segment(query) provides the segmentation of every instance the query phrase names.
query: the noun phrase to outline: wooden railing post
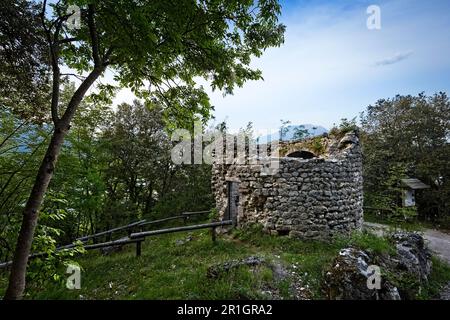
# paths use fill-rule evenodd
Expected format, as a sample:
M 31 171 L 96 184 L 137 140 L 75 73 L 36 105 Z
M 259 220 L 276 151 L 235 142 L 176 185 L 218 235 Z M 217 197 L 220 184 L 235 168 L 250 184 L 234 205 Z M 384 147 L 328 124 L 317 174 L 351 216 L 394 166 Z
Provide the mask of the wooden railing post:
M 211 233 L 212 237 L 212 242 L 215 243 L 216 243 L 216 227 L 212 227 Z
M 136 257 L 140 257 L 141 255 L 141 245 L 142 241 L 138 241 L 137 243 L 136 241 Z

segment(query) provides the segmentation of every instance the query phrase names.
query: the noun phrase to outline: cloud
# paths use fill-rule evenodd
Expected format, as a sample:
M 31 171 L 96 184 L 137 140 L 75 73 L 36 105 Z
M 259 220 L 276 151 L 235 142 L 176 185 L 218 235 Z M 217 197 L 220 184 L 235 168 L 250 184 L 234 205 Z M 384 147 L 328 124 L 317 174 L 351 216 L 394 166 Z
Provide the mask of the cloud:
M 376 66 L 384 66 L 394 64 L 404 60 L 411 56 L 414 53 L 411 51 L 407 51 L 409 52 L 398 53 L 391 57 L 386 58 L 375 63 Z

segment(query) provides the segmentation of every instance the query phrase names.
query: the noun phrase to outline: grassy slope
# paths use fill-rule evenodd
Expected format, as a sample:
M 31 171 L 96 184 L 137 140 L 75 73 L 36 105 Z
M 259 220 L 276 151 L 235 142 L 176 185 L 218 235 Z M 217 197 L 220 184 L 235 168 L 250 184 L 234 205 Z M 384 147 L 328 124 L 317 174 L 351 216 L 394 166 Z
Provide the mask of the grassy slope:
M 129 246 L 122 252 L 104 256 L 94 252 L 90 252 L 78 260 L 83 268 L 81 290 L 69 290 L 60 284 L 49 283 L 42 287 L 30 283 L 27 298 L 38 299 L 215 299 L 265 298 L 263 288 L 276 287 L 283 298 L 291 298 L 286 283 L 279 283 L 274 280 L 271 269 L 266 268 L 257 273 L 246 267 L 242 267 L 236 272 L 232 272 L 218 279 L 209 279 L 206 275 L 208 267 L 217 263 L 246 257 L 253 255 L 264 257 L 268 260 L 279 261 L 301 276 L 302 285 L 309 287 L 312 298 L 323 298 L 320 288 L 320 284 L 323 272 L 341 248 L 350 244 L 379 253 L 393 250 L 386 240 L 369 235 L 358 234 L 351 237 L 338 239 L 331 244 L 316 242 L 304 242 L 286 237 L 275 237 L 263 234 L 256 230 L 252 230 L 235 232 L 233 236 L 220 236 L 214 245 L 207 230 L 192 232 L 192 240 L 181 245 L 177 244 L 177 240 L 186 238 L 187 233 L 170 234 L 149 238 L 143 243 L 142 257 L 138 258 L 134 257 L 134 246 Z M 450 281 L 450 268 L 439 263 L 432 277 L 432 285 L 422 293 L 422 298 L 428 298 L 438 290 L 443 282 Z M 6 273 L 0 275 L 0 295 L 4 292 L 6 285 Z

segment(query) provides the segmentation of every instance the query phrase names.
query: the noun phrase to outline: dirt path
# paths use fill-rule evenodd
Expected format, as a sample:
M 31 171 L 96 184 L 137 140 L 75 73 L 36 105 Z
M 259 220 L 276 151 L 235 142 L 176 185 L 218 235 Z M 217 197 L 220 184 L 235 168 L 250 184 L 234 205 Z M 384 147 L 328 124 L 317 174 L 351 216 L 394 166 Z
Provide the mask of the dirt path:
M 422 233 L 427 243 L 429 248 L 439 257 L 443 260 L 450 264 L 450 234 L 445 233 L 437 230 L 431 229 L 425 229 Z M 389 229 L 389 226 L 377 223 L 365 222 L 364 227 L 372 230 L 377 234 L 382 234 Z

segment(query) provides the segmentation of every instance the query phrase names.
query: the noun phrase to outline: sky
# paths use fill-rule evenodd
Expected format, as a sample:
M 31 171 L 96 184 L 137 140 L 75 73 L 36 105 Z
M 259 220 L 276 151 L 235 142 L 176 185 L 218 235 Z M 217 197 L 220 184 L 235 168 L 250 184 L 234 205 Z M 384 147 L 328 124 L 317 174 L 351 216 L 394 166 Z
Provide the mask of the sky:
M 382 98 L 389 98 L 399 94 L 417 94 L 423 91 L 427 94 L 443 91 L 450 93 L 450 0 L 404 0 L 368 1 L 356 0 L 326 1 L 322 0 L 294 1 L 282 1 L 282 14 L 280 21 L 286 25 L 285 42 L 280 48 L 269 48 L 261 58 L 252 60 L 252 66 L 262 69 L 264 80 L 247 82 L 243 88 L 237 88 L 233 95 L 223 96 L 221 92 L 208 91 L 215 110 L 215 123 L 225 120 L 231 129 L 243 128 L 250 120 L 257 130 L 277 129 L 280 125 L 280 119 L 289 120 L 294 124 L 313 124 L 330 128 L 341 119 L 357 117 L 369 105 Z M 381 29 L 367 29 L 369 15 L 366 11 L 371 4 L 380 7 Z M 134 96 L 127 90 L 122 90 L 115 99 L 115 103 L 131 102 Z

